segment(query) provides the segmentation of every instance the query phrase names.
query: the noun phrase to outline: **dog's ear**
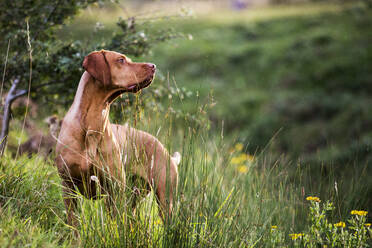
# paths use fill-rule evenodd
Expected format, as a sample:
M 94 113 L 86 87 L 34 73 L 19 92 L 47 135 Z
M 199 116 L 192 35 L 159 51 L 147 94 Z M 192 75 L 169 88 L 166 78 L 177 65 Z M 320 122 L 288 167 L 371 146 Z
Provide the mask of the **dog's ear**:
M 97 80 L 103 83 L 104 86 L 109 85 L 111 81 L 111 77 L 110 68 L 107 60 L 105 56 L 105 52 L 106 51 L 102 50 L 100 51 L 96 51 L 91 53 L 84 58 L 83 64 L 83 68 L 92 76 Z

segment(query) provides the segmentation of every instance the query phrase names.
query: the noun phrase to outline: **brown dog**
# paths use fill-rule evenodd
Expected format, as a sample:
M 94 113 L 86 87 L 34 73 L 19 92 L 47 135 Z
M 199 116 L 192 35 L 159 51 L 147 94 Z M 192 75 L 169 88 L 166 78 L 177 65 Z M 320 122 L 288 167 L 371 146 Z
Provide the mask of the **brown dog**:
M 161 143 L 154 137 L 148 133 L 125 126 L 110 124 L 109 119 L 109 112 L 111 103 L 124 92 L 130 92 L 135 93 L 149 85 L 153 80 L 156 68 L 154 64 L 146 63 L 134 63 L 126 56 L 116 52 L 102 50 L 90 53 L 84 60 L 83 65 L 85 71 L 82 76 L 73 103 L 63 121 L 56 148 L 56 164 L 64 186 L 64 200 L 69 224 L 74 224 L 73 211 L 77 201 L 70 195 L 76 186 L 85 197 L 91 198 L 96 196 L 96 183 L 105 188 L 110 192 L 105 182 L 109 177 L 120 182 L 125 186 L 125 173 L 131 173 L 144 179 L 155 191 L 162 210 L 171 215 L 173 198 L 176 192 L 178 177 L 176 159 L 172 159 Z

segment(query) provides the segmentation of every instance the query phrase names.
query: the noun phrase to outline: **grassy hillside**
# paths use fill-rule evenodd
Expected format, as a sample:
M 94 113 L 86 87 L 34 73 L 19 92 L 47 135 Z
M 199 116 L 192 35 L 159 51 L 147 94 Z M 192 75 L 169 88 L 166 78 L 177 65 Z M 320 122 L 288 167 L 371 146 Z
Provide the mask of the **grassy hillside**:
M 195 97 L 198 95 L 202 101 L 208 97 L 214 107 L 208 114 L 215 128 L 219 126 L 223 120 L 225 130 L 246 144 L 251 153 L 263 149 L 275 135 L 272 149 L 279 154 L 285 153 L 306 163 L 322 163 L 345 167 L 349 164 L 357 163 L 361 166 L 370 163 L 371 133 L 371 89 L 372 85 L 371 58 L 372 54 L 370 25 L 372 21 L 371 11 L 359 4 L 351 5 L 317 5 L 282 6 L 274 8 L 253 9 L 240 12 L 220 11 L 196 18 L 168 19 L 146 22 L 145 32 L 157 32 L 164 29 L 171 28 L 184 37 L 156 45 L 149 57 L 136 59 L 150 61 L 158 64 L 158 77 L 169 80 L 154 82 L 165 86 L 177 84 L 179 88 L 189 92 L 189 97 L 184 98 L 180 107 L 186 113 L 194 108 Z M 115 29 L 114 18 L 121 12 L 111 9 L 103 14 L 94 9 L 85 13 L 60 33 L 64 39 L 102 40 Z M 98 32 L 91 33 L 96 21 L 102 22 L 106 27 Z
M 212 89 L 217 104 L 210 114 L 215 124 L 225 119 L 225 127 L 230 132 L 237 132 L 253 151 L 258 147 L 263 148 L 279 130 L 275 145 L 280 153 L 284 152 L 296 156 L 300 155 L 305 162 L 319 161 L 328 163 L 345 164 L 358 160 L 364 163 L 370 161 L 371 129 L 371 90 L 372 84 L 371 59 L 372 54 L 370 25 L 372 21 L 370 10 L 360 13 L 351 9 L 336 13 L 321 14 L 313 16 L 283 18 L 252 23 L 242 20 L 225 23 L 195 20 L 184 22 L 177 28 L 193 35 L 193 40 L 176 40 L 173 46 L 162 45 L 155 50 L 153 59 L 163 71 L 169 71 L 180 86 L 197 91 L 203 96 L 207 96 Z
M 371 214 L 360 210 L 369 211 L 372 204 L 371 167 L 372 118 L 371 107 L 372 91 L 371 10 L 356 6 L 306 5 L 235 12 L 221 12 L 197 19 L 173 19 L 147 23 L 151 33 L 170 26 L 184 36 L 156 46 L 147 57 L 132 59 L 150 61 L 157 64 L 158 71 L 155 83 L 141 95 L 126 97 L 112 109 L 114 122 L 125 122 L 156 135 L 171 152 L 178 151 L 183 155 L 179 169 L 179 192 L 172 222 L 164 224 L 160 219 L 153 195 L 149 195 L 140 203 L 136 212 L 132 211 L 133 186 L 129 180 L 125 192 L 117 188 L 114 202 L 119 212 L 114 215 L 105 208 L 104 200 L 90 201 L 78 194 L 78 238 L 73 235 L 75 227 L 67 226 L 59 178 L 51 160 L 45 160 L 36 156 L 13 158 L 8 154 L 0 160 L 0 247 L 281 247 L 365 247 L 372 245 Z M 92 32 L 96 19 L 87 17 L 85 13 L 60 33 L 62 39 L 76 39 L 83 36 L 83 42 L 100 42 L 114 30 L 114 11 L 110 16 L 104 15 L 105 30 L 98 33 Z M 20 132 L 13 129 L 10 141 L 15 144 Z M 69 106 L 58 107 L 58 112 L 64 112 Z
M 177 81 L 177 85 L 184 87 L 205 97 L 213 93 L 213 101 L 217 104 L 208 112 L 215 127 L 220 127 L 223 120 L 225 130 L 227 134 L 237 138 L 247 145 L 247 150 L 253 154 L 265 148 L 271 154 L 288 155 L 294 163 L 309 167 L 312 172 L 314 184 L 324 183 L 331 187 L 337 182 L 344 181 L 351 171 L 359 175 L 366 207 L 372 204 L 372 185 L 368 179 L 372 173 L 371 165 L 372 125 L 372 73 L 371 10 L 358 8 L 354 6 L 338 12 L 313 14 L 308 16 L 283 17 L 276 19 L 253 22 L 237 18 L 233 21 L 219 22 L 212 19 L 200 20 L 178 23 L 177 29 L 192 34 L 193 40 L 176 40 L 172 46 L 162 45 L 155 49 L 152 60 Z M 185 99 L 182 107 L 188 109 L 192 108 L 194 101 Z M 328 181 L 329 177 L 334 177 L 334 181 Z
M 361 210 L 361 205 L 357 202 L 353 202 L 353 196 L 362 197 L 359 182 L 353 180 L 350 185 L 340 181 L 337 190 L 322 184 L 314 185 L 311 182 L 312 173 L 307 168 L 293 165 L 284 159 L 276 160 L 268 155 L 255 156 L 245 153 L 243 145 L 239 143 L 231 146 L 221 137 L 211 136 L 197 125 L 173 135 L 167 127 L 158 133 L 158 137 L 168 147 L 172 147 L 174 140 L 182 140 L 177 148 L 182 154 L 182 161 L 179 167 L 180 185 L 172 222 L 162 223 L 152 194 L 138 204 L 136 212 L 132 212 L 133 185 L 128 179 L 125 189 L 119 188 L 114 191 L 114 201 L 117 211 L 114 215 L 104 206 L 104 200 L 107 196 L 103 195 L 101 200 L 88 200 L 78 194 L 77 227 L 67 226 L 61 191 L 60 180 L 52 163 L 38 157 L 30 158 L 22 157 L 15 159 L 7 155 L 0 160 L 0 244 L 5 247 L 193 247 L 244 247 L 248 246 L 265 247 L 303 247 L 305 243 L 315 245 L 335 244 L 339 247 L 365 247 L 370 240 L 371 229 L 365 225 L 366 217 L 362 211 L 351 214 L 351 210 Z M 144 119 L 140 128 L 153 133 L 158 127 L 166 127 L 175 117 L 170 113 L 167 117 Z M 344 229 L 334 224 L 351 220 Z M 321 202 L 316 198 L 307 198 L 311 196 L 320 196 Z M 328 204 L 328 199 L 334 203 L 335 208 Z M 73 235 L 75 227 L 79 237 Z M 297 177 L 288 177 L 294 172 Z M 158 125 L 149 126 L 150 122 Z

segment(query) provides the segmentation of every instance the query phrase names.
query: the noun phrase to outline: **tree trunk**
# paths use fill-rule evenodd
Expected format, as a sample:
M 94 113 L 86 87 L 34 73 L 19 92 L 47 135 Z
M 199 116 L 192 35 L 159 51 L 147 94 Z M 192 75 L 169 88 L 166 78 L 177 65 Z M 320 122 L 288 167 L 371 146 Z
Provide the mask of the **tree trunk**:
M 17 87 L 20 80 L 16 78 L 13 82 L 11 87 L 6 97 L 3 111 L 2 126 L 2 128 L 0 136 L 0 156 L 2 156 L 4 152 L 6 146 L 8 134 L 9 132 L 9 126 L 11 115 L 11 106 L 14 101 L 15 100 L 19 97 L 23 96 L 23 95 L 27 94 L 28 90 L 17 90 Z

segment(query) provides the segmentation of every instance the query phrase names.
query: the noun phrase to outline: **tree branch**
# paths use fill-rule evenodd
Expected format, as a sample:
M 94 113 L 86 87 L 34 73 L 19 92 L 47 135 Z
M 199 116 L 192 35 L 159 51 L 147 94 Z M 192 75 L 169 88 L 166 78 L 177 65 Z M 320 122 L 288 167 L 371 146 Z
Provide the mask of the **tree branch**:
M 13 82 L 11 87 L 5 100 L 3 116 L 2 121 L 2 128 L 0 136 L 0 156 L 2 156 L 4 152 L 7 141 L 7 137 L 9 132 L 9 125 L 11 114 L 11 105 L 14 100 L 18 97 L 27 93 L 27 91 L 25 90 L 17 90 L 17 87 L 21 79 L 17 78 L 13 81 Z
M 31 91 L 35 91 L 35 92 L 42 88 L 43 87 L 50 85 L 55 85 L 62 84 L 65 82 L 60 82 L 56 83 L 55 81 L 52 81 L 42 84 L 36 86 L 31 88 Z
M 17 90 L 15 95 L 13 95 L 13 100 L 12 98 L 13 101 L 17 98 L 27 94 L 28 92 L 28 90 Z

